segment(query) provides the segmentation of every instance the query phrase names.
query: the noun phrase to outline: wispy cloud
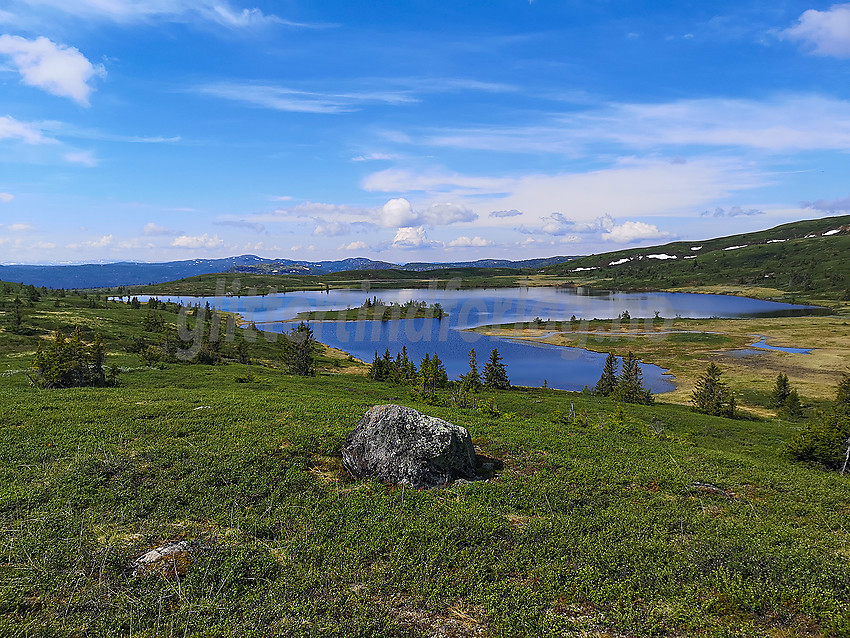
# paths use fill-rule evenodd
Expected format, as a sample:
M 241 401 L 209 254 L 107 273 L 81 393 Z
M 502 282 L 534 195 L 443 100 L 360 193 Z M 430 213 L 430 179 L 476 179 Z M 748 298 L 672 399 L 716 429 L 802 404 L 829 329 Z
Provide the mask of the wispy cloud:
M 92 151 L 71 151 L 63 155 L 64 159 L 69 163 L 78 164 L 88 167 L 94 167 L 98 165 L 99 161 Z
M 45 37 L 29 40 L 20 36 L 2 35 L 0 39 L 0 54 L 10 57 L 22 79 L 24 84 L 42 89 L 54 95 L 69 98 L 85 106 L 89 106 L 89 96 L 94 89 L 92 83 L 95 78 L 102 78 L 107 75 L 103 65 L 93 65 L 78 49 L 57 44 Z
M 0 192 L 0 203 L 8 203 L 14 200 L 14 195 L 4 192 Z
M 739 206 L 728 207 L 730 208 L 717 207 L 712 210 L 702 211 L 701 216 L 722 217 L 732 217 L 751 216 L 764 215 L 766 211 L 754 208 L 745 209 Z
M 213 222 L 217 225 L 226 226 L 245 229 L 260 233 L 266 232 L 266 227 L 262 224 L 241 219 L 239 220 L 225 220 Z
M 143 228 L 143 234 L 146 236 L 170 236 L 179 234 L 178 232 L 152 222 L 149 222 Z
M 25 123 L 17 120 L 9 116 L 0 116 L 0 140 L 8 139 L 21 141 L 27 144 L 38 144 L 55 143 L 58 141 L 54 138 L 45 136 L 42 130 L 32 123 Z
M 283 111 L 322 114 L 337 114 L 355 111 L 364 105 L 377 103 L 395 105 L 412 103 L 418 101 L 406 91 L 361 91 L 321 92 L 301 90 L 282 86 L 254 83 L 222 82 L 200 86 L 195 89 L 200 93 L 253 106 Z
M 850 58 L 850 3 L 836 4 L 824 11 L 813 9 L 807 10 L 801 15 L 796 24 L 780 33 L 782 37 L 800 43 L 812 53 L 816 55 L 840 58 Z
M 213 23 L 227 28 L 240 29 L 270 25 L 279 25 L 298 28 L 327 28 L 335 25 L 325 24 L 312 24 L 288 20 L 273 14 L 267 14 L 258 8 L 236 8 L 226 0 L 133 0 L 38 0 L 38 3 L 81 18 L 107 20 L 123 24 L 158 21 L 181 22 L 189 22 L 196 20 Z
M 504 218 L 521 216 L 522 212 L 515 209 L 505 210 L 494 211 L 490 212 L 488 216 L 492 218 Z
M 514 153 L 550 153 L 578 157 L 595 152 L 600 144 L 610 144 L 629 149 L 652 149 L 689 146 L 747 148 L 779 152 L 819 149 L 845 150 L 850 144 L 850 101 L 817 95 L 781 95 L 766 101 L 719 98 L 693 99 L 662 103 L 611 103 L 603 107 L 553 116 L 547 121 L 529 126 L 494 126 L 430 131 L 410 140 L 432 146 Z

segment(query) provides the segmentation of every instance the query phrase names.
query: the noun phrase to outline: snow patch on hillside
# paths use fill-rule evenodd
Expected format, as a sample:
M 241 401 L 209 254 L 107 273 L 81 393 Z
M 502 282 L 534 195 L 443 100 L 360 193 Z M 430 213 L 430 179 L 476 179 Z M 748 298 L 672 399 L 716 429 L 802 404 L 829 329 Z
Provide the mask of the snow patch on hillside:
M 665 260 L 672 259 L 677 259 L 677 257 L 673 255 L 670 255 L 663 253 L 659 254 L 654 254 L 646 255 L 647 259 L 652 259 Z
M 690 248 L 691 251 L 698 251 L 702 249 L 704 247 L 702 246 L 695 246 Z
M 623 264 L 628 262 L 631 261 L 631 258 L 622 258 L 622 259 L 610 262 L 608 266 L 614 266 Z
M 836 234 L 840 232 L 840 229 L 834 229 L 823 233 L 822 236 L 830 236 Z
M 743 248 L 748 247 L 748 245 L 735 245 L 737 246 L 732 246 L 724 248 L 723 250 L 726 251 L 735 250 Z

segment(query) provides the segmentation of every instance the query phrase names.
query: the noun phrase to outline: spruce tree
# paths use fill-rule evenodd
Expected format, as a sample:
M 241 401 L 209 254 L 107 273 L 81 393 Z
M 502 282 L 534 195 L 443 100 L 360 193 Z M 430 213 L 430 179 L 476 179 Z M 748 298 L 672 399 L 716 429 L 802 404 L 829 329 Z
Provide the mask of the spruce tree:
M 781 408 L 790 394 L 791 390 L 789 380 L 786 374 L 780 373 L 776 378 L 774 386 L 770 397 L 771 407 L 777 408 Z
M 651 404 L 654 400 L 650 391 L 644 388 L 642 374 L 638 359 L 634 357 L 631 350 L 623 360 L 621 376 L 617 380 L 612 395 L 617 400 L 629 403 L 644 404 Z
M 609 352 L 604 365 L 602 374 L 594 389 L 595 393 L 602 396 L 609 396 L 614 390 L 617 380 L 616 372 L 618 366 L 616 356 Z
M 720 380 L 722 372 L 712 361 L 707 368 L 703 376 L 698 379 L 696 386 L 691 395 L 691 403 L 696 411 L 712 415 L 733 418 L 735 414 L 736 401 L 731 391 L 725 383 Z
M 495 347 L 491 352 L 489 359 L 484 368 L 484 383 L 487 387 L 499 389 L 506 389 L 510 387 L 510 382 L 506 372 L 506 367 L 502 362 L 502 358 Z
M 290 373 L 301 376 L 315 376 L 315 352 L 318 346 L 311 328 L 303 321 L 296 327 L 292 328 L 290 332 L 285 334 L 282 342 L 283 350 L 281 357 L 283 364 Z
M 471 349 L 468 354 L 469 370 L 466 374 L 461 375 L 461 392 L 478 392 L 482 386 L 482 382 L 477 367 L 477 358 L 475 350 Z

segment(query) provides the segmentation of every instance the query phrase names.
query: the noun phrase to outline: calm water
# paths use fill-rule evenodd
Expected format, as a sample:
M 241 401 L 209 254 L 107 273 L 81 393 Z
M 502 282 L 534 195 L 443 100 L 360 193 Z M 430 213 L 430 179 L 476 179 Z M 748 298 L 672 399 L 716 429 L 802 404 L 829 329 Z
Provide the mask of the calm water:
M 710 317 L 740 317 L 803 312 L 812 308 L 730 296 L 675 293 L 639 293 L 567 288 L 533 288 L 450 290 L 429 288 L 425 289 L 370 290 L 366 288 L 345 290 L 288 292 L 262 297 L 161 297 L 187 305 L 206 302 L 217 309 L 238 313 L 267 331 L 286 332 L 299 312 L 359 307 L 368 298 L 377 297 L 387 303 L 415 300 L 441 304 L 448 314 L 443 320 L 425 319 L 403 319 L 395 321 L 310 322 L 318 340 L 368 361 L 388 348 L 393 356 L 405 345 L 412 359 L 419 361 L 427 353 L 438 352 L 451 379 L 467 370 L 467 352 L 475 348 L 480 369 L 494 346 L 503 355 L 512 384 L 540 387 L 546 381 L 549 387 L 579 391 L 586 385 L 593 386 L 600 375 L 605 355 L 578 348 L 566 348 L 485 336 L 462 330 L 481 325 L 532 321 L 536 318 L 564 322 L 558 329 L 584 332 L 590 319 L 614 319 L 626 311 L 632 319 L 626 323 L 637 332 L 651 326 L 638 318 Z M 674 390 L 675 384 L 663 369 L 653 365 L 642 365 L 646 386 L 658 393 Z M 604 336 L 595 335 L 594 347 L 604 348 Z

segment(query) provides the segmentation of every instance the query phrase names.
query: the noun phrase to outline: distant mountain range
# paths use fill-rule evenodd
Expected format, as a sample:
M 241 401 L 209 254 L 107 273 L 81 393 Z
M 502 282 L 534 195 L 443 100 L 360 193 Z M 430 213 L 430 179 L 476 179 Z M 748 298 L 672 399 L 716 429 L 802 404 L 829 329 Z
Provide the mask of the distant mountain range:
M 244 255 L 220 259 L 202 259 L 154 263 L 134 262 L 121 262 L 97 264 L 51 265 L 0 265 L 0 280 L 57 288 L 96 288 L 156 284 L 199 275 L 228 272 L 236 273 L 317 275 L 356 270 L 377 270 L 394 269 L 420 271 L 461 267 L 502 268 L 539 268 L 560 264 L 575 258 L 566 256 L 515 261 L 507 260 L 485 259 L 472 262 L 412 263 L 401 265 L 359 257 L 335 261 L 298 261 L 286 259 L 264 259 L 254 255 Z

